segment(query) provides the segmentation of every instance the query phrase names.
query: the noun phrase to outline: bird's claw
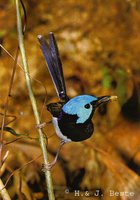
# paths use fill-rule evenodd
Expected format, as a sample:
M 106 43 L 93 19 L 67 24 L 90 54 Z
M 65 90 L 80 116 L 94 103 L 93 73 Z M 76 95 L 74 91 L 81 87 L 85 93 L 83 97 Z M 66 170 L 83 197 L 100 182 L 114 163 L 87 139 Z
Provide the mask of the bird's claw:
M 42 122 L 44 123 L 38 124 L 37 123 L 36 128 L 41 129 L 45 127 L 46 126 L 46 122 Z
M 43 172 L 50 171 L 53 166 L 55 165 L 51 163 L 47 163 L 49 164 L 42 164 L 42 168 L 41 169 Z

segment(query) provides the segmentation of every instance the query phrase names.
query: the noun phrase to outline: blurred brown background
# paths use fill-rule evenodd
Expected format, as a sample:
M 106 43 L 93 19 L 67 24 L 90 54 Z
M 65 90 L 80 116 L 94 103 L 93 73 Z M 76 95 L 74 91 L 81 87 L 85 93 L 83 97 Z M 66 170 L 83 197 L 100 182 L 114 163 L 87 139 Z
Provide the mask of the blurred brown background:
M 118 95 L 118 101 L 112 102 L 105 106 L 100 107 L 96 112 L 94 116 L 95 131 L 91 139 L 84 142 L 66 144 L 61 151 L 57 165 L 52 170 L 56 199 L 87 199 L 84 191 L 89 191 L 89 195 L 88 199 L 118 200 L 122 199 L 125 200 L 129 199 L 138 200 L 140 199 L 140 102 L 140 38 L 139 34 L 140 30 L 140 0 L 103 0 L 80 0 L 76 1 L 72 0 L 42 0 L 40 1 L 32 0 L 30 1 L 24 1 L 27 13 L 27 26 L 25 36 L 25 40 L 26 50 L 34 92 L 42 118 L 42 122 L 47 122 L 51 120 L 51 116 L 44 105 L 45 98 L 47 98 L 47 102 L 54 102 L 58 100 L 49 74 L 37 40 L 37 35 L 40 34 L 47 36 L 50 31 L 54 32 L 58 44 L 63 66 L 68 94 L 71 97 L 81 94 L 93 94 L 97 96 L 106 95 Z M 10 144 L 4 146 L 4 152 L 9 151 L 9 155 L 1 171 L 1 173 L 4 183 L 12 171 L 21 167 L 32 159 L 35 159 L 40 153 L 40 149 L 38 141 L 34 139 L 38 137 L 35 126 L 35 122 L 25 83 L 23 70 L 19 67 L 17 67 L 8 110 L 8 114 L 16 116 L 17 119 L 9 125 L 18 133 L 28 134 L 28 136 Z M 18 181 L 22 178 L 23 184 L 23 192 L 27 199 L 47 199 L 47 193 L 43 174 L 41 170 L 42 159 L 40 158 L 25 167 L 20 171 L 15 172 L 9 182 L 7 187 L 12 199 L 21 199 L 18 186 Z M 18 42 L 16 24 L 16 14 L 14 1 L 6 1 L 0 3 L 0 42 L 14 57 Z M 0 113 L 4 113 L 4 107 L 10 79 L 14 62 L 2 49 L 0 55 Z M 59 140 L 55 134 L 52 124 L 47 124 L 44 131 L 48 140 L 48 148 L 50 155 L 50 160 L 54 158 L 57 148 L 59 144 Z M 117 191 L 123 191 L 134 192 L 134 196 L 130 197 L 124 196 L 114 196 L 110 197 L 110 190 Z M 18 138 L 7 132 L 4 133 L 4 142 L 9 142 Z M 103 196 L 99 197 L 93 196 L 97 188 Z M 80 196 L 75 195 L 76 190 L 80 191 Z M 17 62 L 22 65 L 20 55 Z M 9 117 L 6 121 L 10 121 Z M 45 85 L 47 93 L 44 88 Z

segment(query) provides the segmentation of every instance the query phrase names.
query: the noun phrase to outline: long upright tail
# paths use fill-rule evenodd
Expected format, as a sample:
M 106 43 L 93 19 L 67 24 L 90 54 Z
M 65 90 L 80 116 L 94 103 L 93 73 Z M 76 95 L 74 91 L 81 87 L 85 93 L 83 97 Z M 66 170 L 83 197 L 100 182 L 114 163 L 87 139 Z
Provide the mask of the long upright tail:
M 66 90 L 64 78 L 62 66 L 56 41 L 53 33 L 51 31 L 49 34 L 49 44 L 47 43 L 42 35 L 38 35 L 38 41 L 39 39 L 41 49 L 45 58 L 46 62 L 48 66 L 49 72 L 53 81 L 56 91 L 57 94 L 60 99 L 60 100 L 67 101 L 69 99 L 67 95 Z

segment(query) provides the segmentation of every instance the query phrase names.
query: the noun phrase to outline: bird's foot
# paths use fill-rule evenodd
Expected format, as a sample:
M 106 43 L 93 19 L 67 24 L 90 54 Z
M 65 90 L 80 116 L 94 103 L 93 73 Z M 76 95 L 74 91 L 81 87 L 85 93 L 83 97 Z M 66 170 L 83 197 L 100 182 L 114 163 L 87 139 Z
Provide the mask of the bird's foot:
M 42 166 L 42 170 L 43 172 L 50 171 L 55 164 L 56 164 L 57 160 L 53 159 L 55 160 L 50 163 L 47 164 L 43 164 Z
M 52 121 L 47 121 L 49 122 L 44 122 L 40 124 L 36 125 L 36 128 L 41 129 L 43 128 L 48 124 L 52 123 Z
M 52 168 L 56 163 L 58 159 L 59 153 L 62 147 L 66 142 L 67 141 L 61 140 L 60 145 L 57 151 L 56 155 L 54 159 L 51 163 L 43 164 L 42 166 L 42 170 L 43 172 L 50 171 Z

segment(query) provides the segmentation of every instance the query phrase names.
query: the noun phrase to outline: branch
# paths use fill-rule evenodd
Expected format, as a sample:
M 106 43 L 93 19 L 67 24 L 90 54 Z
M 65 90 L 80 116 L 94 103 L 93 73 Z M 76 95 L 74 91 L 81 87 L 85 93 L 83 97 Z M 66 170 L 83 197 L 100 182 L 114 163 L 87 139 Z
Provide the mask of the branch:
M 32 107 L 34 114 L 36 122 L 37 125 L 41 124 L 41 122 L 37 106 L 36 100 L 33 93 L 30 76 L 29 75 L 29 70 L 26 56 L 24 44 L 24 40 L 23 36 L 22 27 L 21 17 L 19 1 L 17 0 L 16 1 L 16 7 L 17 17 L 17 21 L 18 37 L 20 50 L 23 64 L 25 79 L 26 79 L 26 83 L 29 95 L 31 101 Z M 42 151 L 44 162 L 45 165 L 49 164 L 48 163 L 48 153 L 46 147 L 46 140 L 41 129 L 38 128 L 38 131 L 40 144 Z M 50 171 L 46 171 L 45 174 L 46 181 L 48 194 L 49 200 L 53 200 L 55 199 L 53 190 L 53 186 L 52 182 L 51 173 Z

